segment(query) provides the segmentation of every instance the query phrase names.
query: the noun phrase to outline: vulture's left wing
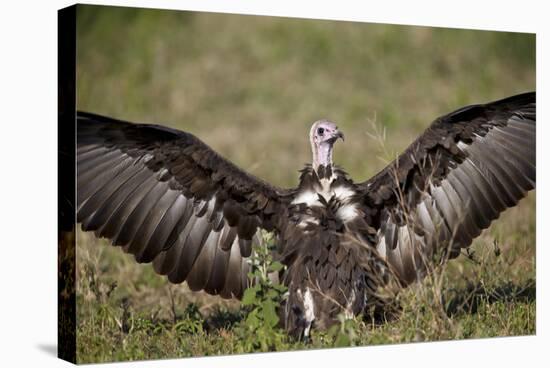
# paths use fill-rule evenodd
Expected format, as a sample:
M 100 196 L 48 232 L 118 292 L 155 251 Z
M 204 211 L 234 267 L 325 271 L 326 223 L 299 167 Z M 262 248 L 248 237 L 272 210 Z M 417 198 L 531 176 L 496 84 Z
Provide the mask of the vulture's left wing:
M 515 205 L 530 190 L 535 188 L 536 172 L 536 94 L 531 92 L 483 105 L 468 106 L 438 119 L 392 163 L 371 179 L 358 185 L 362 193 L 368 221 L 376 231 L 374 242 L 379 252 L 393 267 L 395 271 L 406 284 L 424 275 L 435 254 L 453 258 L 497 218 L 502 211 Z
M 154 269 L 174 283 L 186 281 L 192 290 L 204 290 L 224 297 L 241 296 L 247 284 L 248 265 L 245 258 L 250 256 L 253 239 L 259 228 L 271 230 L 275 227 L 288 191 L 274 187 L 242 170 L 223 158 L 193 135 L 161 126 L 134 124 L 84 112 L 77 113 L 77 218 L 85 231 L 95 231 L 96 235 L 111 239 L 113 244 L 121 246 L 141 263 L 154 261 Z

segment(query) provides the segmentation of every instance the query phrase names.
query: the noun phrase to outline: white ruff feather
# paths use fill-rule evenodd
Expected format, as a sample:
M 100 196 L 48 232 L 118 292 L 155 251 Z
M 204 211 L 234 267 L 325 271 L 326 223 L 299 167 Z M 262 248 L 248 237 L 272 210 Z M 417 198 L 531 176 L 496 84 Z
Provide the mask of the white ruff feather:
M 348 222 L 353 220 L 358 216 L 358 212 L 355 204 L 347 204 L 345 205 L 344 205 L 338 209 L 336 214 L 338 218 L 344 222 Z
M 320 191 L 304 191 L 298 194 L 291 204 L 305 204 L 310 207 L 317 206 L 324 206 L 319 200 L 319 196 L 324 197 L 327 202 L 334 198 L 344 204 L 338 209 L 336 214 L 338 218 L 344 222 L 353 221 L 358 215 L 356 204 L 350 204 L 352 197 L 357 193 L 349 187 L 341 186 L 331 189 L 330 189 L 329 185 L 323 187 Z M 312 218 L 309 218 L 301 224 L 304 227 L 312 223 L 319 223 Z
M 309 191 L 304 191 L 299 194 L 292 202 L 292 204 L 299 204 L 304 203 L 309 206 L 319 206 L 323 205 L 319 202 L 318 194 L 317 192 Z
M 297 226 L 302 229 L 304 229 L 308 227 L 310 225 L 319 225 L 320 223 L 318 219 L 312 216 L 307 216 L 306 218 L 301 221 L 300 222 Z
M 335 187 L 333 191 L 336 198 L 341 201 L 344 201 L 355 195 L 355 191 L 347 187 L 343 186 Z

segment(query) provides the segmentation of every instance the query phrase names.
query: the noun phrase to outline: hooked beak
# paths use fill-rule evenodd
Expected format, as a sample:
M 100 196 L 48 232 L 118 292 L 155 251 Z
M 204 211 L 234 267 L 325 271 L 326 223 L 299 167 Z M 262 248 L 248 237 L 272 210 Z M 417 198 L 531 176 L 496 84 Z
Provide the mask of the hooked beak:
M 334 139 L 335 142 L 339 137 L 340 139 L 341 137 L 342 141 L 345 141 L 343 133 L 337 129 L 332 133 L 332 136 Z

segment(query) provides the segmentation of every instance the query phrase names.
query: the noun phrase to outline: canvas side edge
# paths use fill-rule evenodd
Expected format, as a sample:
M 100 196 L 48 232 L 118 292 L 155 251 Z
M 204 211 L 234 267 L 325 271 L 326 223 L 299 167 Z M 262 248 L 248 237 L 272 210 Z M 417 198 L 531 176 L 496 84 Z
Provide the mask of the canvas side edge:
M 58 286 L 58 357 L 76 364 L 76 299 L 75 295 L 76 271 L 75 203 L 76 185 L 76 149 L 75 136 L 76 128 L 75 124 L 76 104 L 76 4 L 58 11 L 58 174 Z

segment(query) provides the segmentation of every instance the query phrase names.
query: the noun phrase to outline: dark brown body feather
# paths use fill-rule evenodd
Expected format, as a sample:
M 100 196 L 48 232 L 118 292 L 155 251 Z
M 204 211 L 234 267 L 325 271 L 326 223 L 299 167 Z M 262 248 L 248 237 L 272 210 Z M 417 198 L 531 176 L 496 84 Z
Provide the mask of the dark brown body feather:
M 303 169 L 297 189 L 276 188 L 242 171 L 190 134 L 155 125 L 138 125 L 79 111 L 77 119 L 77 217 L 83 229 L 110 239 L 141 262 L 153 262 L 156 271 L 175 283 L 187 281 L 192 290 L 202 290 L 225 297 L 240 297 L 247 286 L 248 257 L 259 228 L 278 234 L 279 258 L 287 267 L 282 279 L 289 288 L 289 296 L 282 310 L 284 325 L 295 334 L 305 333 L 313 326 L 324 328 L 333 323 L 339 313 L 354 315 L 361 313 L 368 304 L 380 301 L 379 290 L 388 286 L 404 286 L 423 277 L 436 262 L 455 257 L 506 208 L 513 206 L 535 186 L 536 175 L 535 138 L 536 110 L 535 93 L 527 93 L 484 105 L 469 106 L 437 119 L 401 156 L 374 177 L 355 185 L 342 170 L 329 166 Z
M 385 261 L 379 256 L 372 244 L 367 241 L 369 235 L 376 232 L 368 227 L 363 212 L 354 220 L 346 222 L 339 218 L 338 211 L 344 204 L 336 194 L 326 199 L 320 196 L 319 200 L 323 205 L 308 206 L 302 202 L 289 207 L 289 221 L 285 223 L 280 236 L 281 260 L 288 267 L 283 281 L 289 287 L 289 296 L 284 307 L 283 319 L 285 327 L 294 335 L 298 336 L 309 330 L 311 324 L 318 328 L 327 328 L 335 322 L 338 315 L 342 313 L 352 316 L 360 313 L 369 305 L 376 305 L 379 300 L 377 288 L 383 285 L 389 285 L 391 276 Z M 343 171 L 337 168 L 321 167 L 316 171 L 308 165 L 302 172 L 298 192 L 313 192 L 320 189 L 322 179 L 333 177 L 330 183 L 329 193 L 344 187 L 352 190 L 356 187 Z M 310 294 L 309 307 L 305 297 L 306 292 Z M 312 313 L 314 321 L 308 319 L 307 313 Z M 353 197 L 348 200 L 354 201 L 358 199 Z

